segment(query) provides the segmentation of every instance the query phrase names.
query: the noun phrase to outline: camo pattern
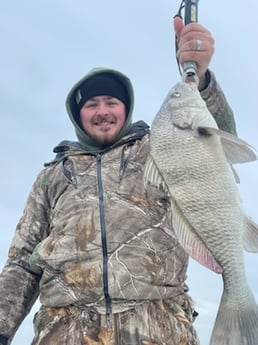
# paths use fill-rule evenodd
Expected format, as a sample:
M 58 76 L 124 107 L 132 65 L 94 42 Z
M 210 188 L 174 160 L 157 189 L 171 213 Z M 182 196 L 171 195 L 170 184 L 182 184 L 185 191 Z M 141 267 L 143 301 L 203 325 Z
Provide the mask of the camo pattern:
M 198 341 L 195 331 L 192 327 L 194 308 L 185 283 L 188 258 L 176 238 L 171 225 L 172 219 L 169 200 L 163 189 L 144 188 L 142 181 L 144 164 L 149 151 L 149 138 L 146 134 L 142 139 L 131 142 L 129 137 L 118 147 L 102 155 L 95 156 L 85 154 L 78 146 L 70 148 L 63 159 L 46 167 L 41 171 L 32 187 L 22 216 L 18 224 L 9 252 L 9 258 L 0 276 L 0 334 L 10 342 L 20 324 L 28 313 L 39 295 L 42 307 L 35 317 L 35 338 L 32 345 L 54 344 L 59 345 L 108 344 L 121 345 L 138 344 L 197 345 Z M 233 116 L 219 87 L 212 78 L 209 88 L 204 91 L 211 111 L 218 122 L 222 117 L 221 109 L 225 110 L 220 128 L 235 132 Z M 103 291 L 103 261 L 101 227 L 101 222 L 105 223 L 108 255 L 108 292 L 112 302 L 112 314 L 108 322 L 105 317 L 106 307 Z M 100 205 L 104 207 L 104 219 L 100 214 Z M 101 173 L 97 176 L 97 167 L 101 167 Z
M 64 307 L 56 308 L 42 307 L 35 318 L 36 335 L 32 345 L 47 345 L 51 344 L 60 345 L 73 345 L 77 344 L 86 345 L 129 345 L 133 344 L 144 345 L 199 345 L 198 339 L 192 325 L 193 319 L 192 315 L 187 315 L 182 308 L 181 308 L 171 300 L 154 300 L 134 307 L 127 311 L 120 313 L 113 314 L 109 319 L 90 308 L 86 309 L 80 309 L 73 307 Z

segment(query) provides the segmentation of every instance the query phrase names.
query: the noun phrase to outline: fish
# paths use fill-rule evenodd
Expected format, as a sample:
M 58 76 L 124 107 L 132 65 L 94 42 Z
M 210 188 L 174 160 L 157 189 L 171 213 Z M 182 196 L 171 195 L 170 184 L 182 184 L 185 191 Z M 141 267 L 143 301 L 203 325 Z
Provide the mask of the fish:
M 211 334 L 210 345 L 258 345 L 258 307 L 253 293 L 247 281 L 244 258 L 244 251 L 258 252 L 258 226 L 244 211 L 238 184 L 239 179 L 233 165 L 237 163 L 251 162 L 257 160 L 256 150 L 245 141 L 234 135 L 220 129 L 207 107 L 195 83 L 191 82 L 179 81 L 169 92 L 151 124 L 150 139 L 150 151 L 144 170 L 144 183 L 147 190 L 149 184 L 167 191 L 170 201 L 172 212 L 172 224 L 179 242 L 189 256 L 209 269 L 221 275 L 223 284 L 223 289 L 214 326 Z

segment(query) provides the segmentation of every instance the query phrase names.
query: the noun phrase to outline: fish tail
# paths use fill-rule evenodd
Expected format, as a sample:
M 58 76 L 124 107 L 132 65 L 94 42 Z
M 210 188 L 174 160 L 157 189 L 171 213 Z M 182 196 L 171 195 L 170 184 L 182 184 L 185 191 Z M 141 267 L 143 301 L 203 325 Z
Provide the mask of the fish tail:
M 224 290 L 222 297 L 221 302 L 214 327 L 212 333 L 210 341 L 210 345 L 258 345 L 258 307 L 255 301 L 254 297 L 250 290 L 247 303 L 243 303 L 240 299 L 237 306 L 232 306 L 228 301 L 227 293 Z

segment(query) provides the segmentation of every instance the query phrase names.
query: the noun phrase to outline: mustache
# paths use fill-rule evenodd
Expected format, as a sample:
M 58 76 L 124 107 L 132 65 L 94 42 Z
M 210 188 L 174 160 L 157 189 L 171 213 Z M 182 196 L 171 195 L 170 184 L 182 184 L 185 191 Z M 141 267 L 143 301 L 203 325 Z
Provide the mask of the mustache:
M 93 125 L 94 124 L 111 123 L 116 123 L 116 118 L 114 116 L 110 115 L 97 115 L 93 117 L 91 121 Z

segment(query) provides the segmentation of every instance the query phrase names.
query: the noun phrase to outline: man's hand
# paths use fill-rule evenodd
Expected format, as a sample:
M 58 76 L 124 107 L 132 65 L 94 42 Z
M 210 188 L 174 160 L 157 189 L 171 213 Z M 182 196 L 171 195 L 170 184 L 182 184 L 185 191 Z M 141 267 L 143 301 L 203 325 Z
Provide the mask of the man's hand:
M 179 60 L 180 65 L 183 66 L 184 62 L 191 61 L 196 62 L 197 66 L 197 72 L 199 79 L 199 89 L 203 89 L 206 86 L 205 73 L 207 70 L 213 55 L 214 51 L 214 40 L 211 34 L 208 30 L 198 23 L 190 23 L 185 25 L 180 17 L 174 17 L 174 29 L 177 37 L 178 43 L 178 47 L 177 56 Z

